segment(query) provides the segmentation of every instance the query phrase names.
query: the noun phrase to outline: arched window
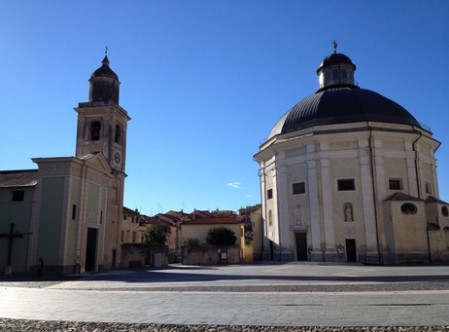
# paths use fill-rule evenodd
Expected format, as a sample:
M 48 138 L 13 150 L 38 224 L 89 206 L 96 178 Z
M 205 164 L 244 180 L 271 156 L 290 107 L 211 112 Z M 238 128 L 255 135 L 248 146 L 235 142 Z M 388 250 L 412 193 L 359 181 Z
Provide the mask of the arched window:
M 448 217 L 449 216 L 449 212 L 447 206 L 442 206 L 441 211 L 441 212 L 444 217 Z
M 91 140 L 99 140 L 100 138 L 101 124 L 99 121 L 95 121 L 91 123 L 90 134 L 91 132 Z
M 416 214 L 417 212 L 417 206 L 411 203 L 405 203 L 401 205 L 401 210 L 403 214 Z
M 272 226 L 272 212 L 270 209 L 268 212 L 268 226 Z
M 121 126 L 117 124 L 115 127 L 115 143 L 121 144 Z

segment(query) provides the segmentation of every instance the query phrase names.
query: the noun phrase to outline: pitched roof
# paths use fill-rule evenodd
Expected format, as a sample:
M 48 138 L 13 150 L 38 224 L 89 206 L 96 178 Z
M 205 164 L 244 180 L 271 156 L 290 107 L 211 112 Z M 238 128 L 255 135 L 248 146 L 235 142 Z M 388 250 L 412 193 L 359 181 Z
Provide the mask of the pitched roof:
M 217 225 L 230 224 L 234 224 L 238 225 L 239 224 L 243 224 L 243 222 L 236 219 L 237 218 L 229 217 L 221 217 L 223 218 L 217 217 L 211 217 L 213 218 L 208 218 L 196 219 L 186 222 L 183 223 L 183 225 L 211 225 L 215 224 Z
M 186 213 L 182 211 L 169 211 L 165 213 L 159 213 L 151 217 L 145 216 L 152 223 L 161 223 L 168 224 L 172 226 L 176 226 L 178 224 L 189 225 L 200 224 L 209 225 L 214 224 L 218 225 L 229 224 L 242 224 L 241 217 L 236 214 L 235 212 L 226 210 L 205 211 L 197 210 L 196 209 L 191 213 Z
M 243 207 L 240 208 L 239 211 L 240 214 L 250 213 L 255 211 L 259 209 L 261 209 L 261 204 L 257 204 L 255 205 Z
M 37 177 L 38 169 L 33 169 L 31 170 L 14 170 L 0 171 L 0 187 L 6 188 L 9 187 L 31 187 L 37 185 Z
M 440 199 L 433 196 L 428 196 L 425 201 L 425 202 L 429 204 L 430 203 L 438 203 L 442 204 L 449 205 L 449 203 L 446 202 L 441 200 Z
M 423 200 L 418 198 L 404 193 L 398 192 L 397 192 L 392 195 L 388 197 L 385 201 L 423 201 Z
M 124 206 L 123 207 L 123 213 L 125 213 L 129 215 L 139 215 L 139 212 L 137 210 L 133 210 Z

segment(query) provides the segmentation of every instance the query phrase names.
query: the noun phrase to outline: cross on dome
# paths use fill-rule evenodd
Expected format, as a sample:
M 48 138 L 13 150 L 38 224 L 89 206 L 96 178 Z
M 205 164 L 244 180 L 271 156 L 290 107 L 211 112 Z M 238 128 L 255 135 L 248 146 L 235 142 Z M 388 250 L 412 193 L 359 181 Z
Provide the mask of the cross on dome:
M 335 40 L 332 42 L 334 50 L 334 54 L 338 53 L 337 52 L 337 47 L 338 45 L 336 41 Z

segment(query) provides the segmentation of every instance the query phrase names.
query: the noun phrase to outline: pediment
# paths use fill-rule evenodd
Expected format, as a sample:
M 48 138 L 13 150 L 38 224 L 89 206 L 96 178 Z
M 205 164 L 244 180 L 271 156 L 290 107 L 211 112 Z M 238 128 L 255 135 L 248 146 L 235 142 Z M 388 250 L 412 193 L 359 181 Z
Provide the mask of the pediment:
M 112 170 L 105 158 L 103 154 L 104 153 L 99 152 L 97 153 L 93 153 L 85 155 L 80 158 L 88 167 L 104 173 L 109 174 L 108 175 L 112 173 Z

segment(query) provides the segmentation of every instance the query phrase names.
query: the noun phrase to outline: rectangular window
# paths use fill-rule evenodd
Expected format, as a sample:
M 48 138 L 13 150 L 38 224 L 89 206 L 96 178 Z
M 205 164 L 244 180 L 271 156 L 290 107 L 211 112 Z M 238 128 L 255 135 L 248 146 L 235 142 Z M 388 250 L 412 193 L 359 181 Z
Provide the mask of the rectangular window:
M 135 243 L 136 241 L 136 232 L 133 232 L 132 235 L 132 242 Z
M 24 191 L 12 191 L 12 201 L 23 201 L 24 199 Z
M 121 241 L 123 244 L 124 240 L 124 232 L 122 229 L 121 234 Z
M 337 181 L 338 185 L 338 191 L 354 191 L 355 189 L 355 183 L 354 179 L 341 179 Z
M 72 206 L 72 220 L 75 220 L 76 218 L 76 210 L 77 206 L 78 205 L 74 204 Z
M 272 189 L 268 189 L 267 192 L 267 199 L 272 199 L 273 195 L 273 193 Z
M 403 188 L 402 184 L 402 180 L 400 179 L 389 179 L 389 189 L 392 190 L 402 190 Z
M 294 195 L 301 194 L 305 193 L 305 182 L 300 182 L 296 183 L 293 183 L 292 186 L 292 194 Z

